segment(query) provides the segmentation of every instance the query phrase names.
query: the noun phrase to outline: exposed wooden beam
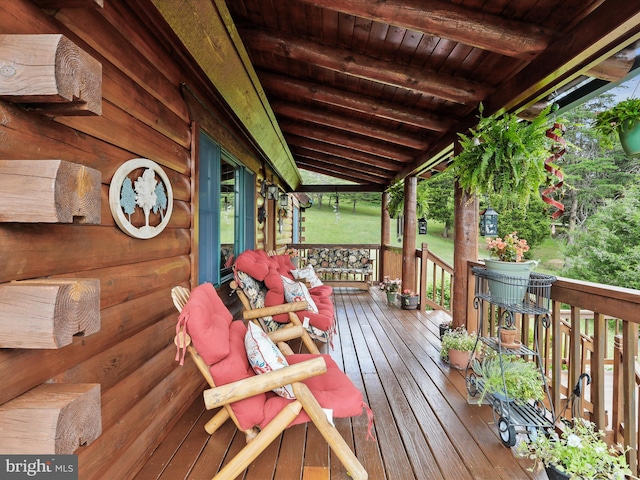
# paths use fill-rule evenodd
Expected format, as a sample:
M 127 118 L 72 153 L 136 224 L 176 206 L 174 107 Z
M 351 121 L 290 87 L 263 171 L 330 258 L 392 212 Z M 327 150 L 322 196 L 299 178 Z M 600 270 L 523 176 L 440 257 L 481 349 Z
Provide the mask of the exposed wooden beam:
M 104 4 L 104 0 L 32 0 L 35 4 L 44 9 L 74 8 L 103 8 Z
M 350 160 L 357 163 L 374 166 L 382 168 L 388 168 L 389 164 L 394 162 L 378 156 L 336 145 L 329 144 L 325 142 L 287 133 L 286 137 L 290 146 L 297 146 L 309 150 L 328 154 L 336 157 Z M 395 164 L 393 170 L 396 170 Z
M 544 50 L 555 36 L 556 33 L 522 21 L 513 20 L 464 7 L 452 2 L 440 0 L 388 0 L 382 1 L 360 0 L 301 0 L 320 7 L 335 10 L 355 16 L 406 28 L 429 35 L 434 35 L 451 40 L 508 56 L 530 60 Z
M 474 104 L 482 100 L 488 92 L 483 85 L 442 73 L 380 60 L 348 50 L 321 44 L 299 37 L 278 32 L 277 34 L 264 31 L 241 29 L 241 36 L 250 49 L 256 49 L 311 64 L 318 67 L 372 81 L 405 89 L 425 95 L 438 97 L 458 104 Z
M 291 146 L 291 150 L 297 160 L 299 158 L 303 158 L 316 161 L 320 164 L 330 164 L 351 169 L 387 179 L 391 177 L 398 170 L 397 168 L 393 169 L 391 168 L 385 169 L 351 161 L 351 160 L 330 155 L 320 152 L 299 147 Z M 394 165 L 389 164 L 389 168 Z
M 297 161 L 300 168 L 306 168 L 310 167 L 323 169 L 327 175 L 352 181 L 356 178 L 358 183 L 365 183 L 386 184 L 388 179 L 377 176 L 367 174 L 362 171 L 344 167 L 336 164 L 328 163 L 318 163 L 315 159 L 311 159 L 304 157 L 297 157 Z
M 636 57 L 635 51 L 638 46 L 634 44 L 633 48 L 627 48 L 615 54 L 589 69 L 586 73 L 587 75 L 595 77 L 599 79 L 611 82 L 617 82 L 625 78 L 630 71 L 634 64 Z
M 294 79 L 260 70 L 259 75 L 261 83 L 271 96 L 286 97 L 293 95 L 309 99 L 317 103 L 335 106 L 348 110 L 352 110 L 362 113 L 434 131 L 443 132 L 448 130 L 452 123 L 451 119 L 419 109 L 401 106 L 391 102 L 345 91 L 298 79 Z
M 327 185 L 310 184 L 312 185 L 301 185 L 295 192 L 324 193 L 335 192 L 342 193 L 365 192 L 381 192 L 385 190 L 386 186 L 368 184 L 370 185 L 363 184 L 355 185 L 333 185 L 335 184 Z
M 0 99 L 15 103 L 29 103 L 32 110 L 37 110 L 54 115 L 102 115 L 102 67 L 101 63 L 64 36 L 57 34 L 25 35 L 16 34 L 0 36 Z
M 353 149 L 359 151 L 402 162 L 410 162 L 415 157 L 407 149 L 394 147 L 382 142 L 370 140 L 357 135 L 345 134 L 337 130 L 332 130 L 322 127 L 315 127 L 305 126 L 289 120 L 285 120 L 279 123 L 283 132 L 313 139 L 327 143 Z
M 621 49 L 632 44 L 640 39 L 640 2 L 629 2 L 625 0 L 610 0 L 598 7 L 596 11 L 577 24 L 574 29 L 565 36 L 556 40 L 547 50 L 507 82 L 499 87 L 489 101 L 485 102 L 487 114 L 502 109 L 512 110 L 545 97 Z
M 424 137 L 424 135 L 418 136 L 379 127 L 374 124 L 364 122 L 360 120 L 326 110 L 313 109 L 303 106 L 278 101 L 271 103 L 272 108 L 276 114 L 284 116 L 293 120 L 309 122 L 355 133 L 383 141 L 404 146 L 418 150 L 423 150 L 427 148 L 429 143 Z
M 387 183 L 383 181 L 371 182 L 366 182 L 361 175 L 351 175 L 343 170 L 336 168 L 331 168 L 331 166 L 321 166 L 313 162 L 300 161 L 299 164 L 299 168 L 304 169 L 325 175 L 357 183 L 366 183 L 380 185 L 384 185 Z

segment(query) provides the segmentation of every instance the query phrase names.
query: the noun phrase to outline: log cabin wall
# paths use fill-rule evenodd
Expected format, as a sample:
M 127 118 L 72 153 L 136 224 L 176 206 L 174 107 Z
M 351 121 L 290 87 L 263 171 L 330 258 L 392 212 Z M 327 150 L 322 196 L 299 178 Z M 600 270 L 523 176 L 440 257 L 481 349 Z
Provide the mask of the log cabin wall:
M 158 34 L 145 1 L 88 0 L 82 8 L 55 8 L 56 1 L 15 0 L 0 2 L 0 34 L 62 34 L 102 64 L 102 114 L 78 116 L 50 116 L 21 105 L 0 99 L 0 158 L 14 161 L 59 159 L 95 169 L 101 173 L 101 216 L 98 224 L 0 222 L 0 284 L 43 278 L 99 279 L 100 329 L 91 335 L 75 336 L 71 344 L 58 349 L 0 348 L 0 376 L 4 382 L 0 394 L 0 406 L 45 383 L 100 384 L 102 435 L 74 452 L 79 456 L 79 477 L 83 479 L 131 479 L 176 420 L 202 391 L 203 379 L 190 361 L 178 368 L 172 341 L 177 317 L 169 292 L 174 285 L 195 286 L 194 230 L 192 217 L 197 153 L 197 132 L 201 129 L 256 174 L 256 199 L 259 195 L 259 171 L 261 162 L 198 69 L 185 62 L 186 55 L 176 53 L 170 33 Z M 117 227 L 109 209 L 108 189 L 116 168 L 132 158 L 147 158 L 159 163 L 169 178 L 174 193 L 173 213 L 166 229 L 156 237 L 145 241 L 130 237 Z M 269 241 L 262 226 L 256 225 L 255 246 L 264 247 Z M 236 298 L 222 295 L 228 302 Z M 268 225 L 273 228 L 273 215 Z M 279 236 L 278 243 L 287 243 Z

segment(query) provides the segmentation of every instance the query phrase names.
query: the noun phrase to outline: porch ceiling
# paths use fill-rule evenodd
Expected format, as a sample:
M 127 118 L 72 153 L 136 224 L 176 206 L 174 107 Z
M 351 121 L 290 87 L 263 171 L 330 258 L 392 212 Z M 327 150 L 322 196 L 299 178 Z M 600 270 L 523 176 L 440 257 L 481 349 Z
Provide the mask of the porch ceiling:
M 478 104 L 484 102 L 487 114 L 504 109 L 519 111 L 538 103 L 550 101 L 562 91 L 591 76 L 612 81 L 621 80 L 634 64 L 633 44 L 640 38 L 640 2 L 619 0 L 413 0 L 226 0 L 226 4 L 298 168 L 358 183 L 363 190 L 379 191 L 408 174 L 428 175 L 445 167 L 457 133 L 475 124 Z

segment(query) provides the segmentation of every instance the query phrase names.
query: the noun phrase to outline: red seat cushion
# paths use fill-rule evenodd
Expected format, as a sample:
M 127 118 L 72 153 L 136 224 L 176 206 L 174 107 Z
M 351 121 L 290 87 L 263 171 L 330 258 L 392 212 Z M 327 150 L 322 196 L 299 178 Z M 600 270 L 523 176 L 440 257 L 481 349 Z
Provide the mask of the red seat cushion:
M 309 388 L 322 408 L 333 409 L 333 418 L 343 418 L 361 415 L 364 404 L 361 392 L 352 382 L 329 355 L 321 354 L 325 359 L 327 366 L 327 373 L 309 378 L 303 381 Z M 275 395 L 268 397 L 264 411 L 264 423 L 259 426 L 263 427 L 268 423 L 291 401 Z M 314 354 L 294 354 L 286 357 L 290 365 L 318 357 Z M 310 421 L 308 416 L 303 410 L 289 426 Z
M 253 377 L 255 373 L 250 366 L 244 344 L 244 339 L 247 329 L 241 320 L 232 321 L 232 316 L 211 284 L 206 283 L 197 287 L 191 292 L 189 300 L 180 314 L 178 326 L 184 325 L 192 340 L 193 345 L 208 366 L 215 384 L 219 386 L 235 381 Z M 361 393 L 341 370 L 329 355 L 322 355 L 325 359 L 328 370 L 325 374 L 304 380 L 322 407 L 333 409 L 333 413 L 336 418 L 360 415 L 364 404 Z M 238 401 L 231 404 L 241 429 L 246 430 L 257 425 L 263 427 L 267 424 L 291 401 L 278 396 L 271 392 L 267 392 Z M 318 356 L 310 354 L 298 354 L 285 357 L 290 364 L 295 364 Z M 302 412 L 292 424 L 302 423 L 310 420 L 306 413 Z

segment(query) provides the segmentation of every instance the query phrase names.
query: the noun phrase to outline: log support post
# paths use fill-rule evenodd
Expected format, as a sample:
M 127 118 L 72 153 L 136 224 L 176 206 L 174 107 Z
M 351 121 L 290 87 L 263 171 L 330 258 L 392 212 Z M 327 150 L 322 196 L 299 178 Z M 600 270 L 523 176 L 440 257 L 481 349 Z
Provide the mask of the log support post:
M 45 34 L 35 35 L 9 34 L 0 36 L 0 99 L 10 102 L 29 104 L 30 109 L 53 115 L 102 115 L 102 67 L 100 63 L 61 34 Z
M 385 266 L 384 258 L 385 254 L 385 245 L 389 245 L 391 240 L 390 227 L 391 221 L 388 209 L 389 201 L 389 193 L 385 191 L 382 195 L 381 210 L 381 246 L 379 254 L 378 271 L 378 280 L 381 282 L 385 274 L 384 266 Z
M 99 437 L 102 430 L 100 384 L 43 384 L 0 406 L 0 451 L 4 454 L 72 454 L 78 447 L 89 444 Z
M 452 306 L 453 326 L 467 325 L 468 321 L 467 315 L 472 301 L 469 295 L 470 282 L 468 261 L 477 261 L 478 251 L 478 203 L 477 198 L 462 190 L 456 181 L 454 193 L 455 212 L 454 229 L 454 280 Z
M 402 276 L 402 291 L 406 289 L 416 291 L 416 246 L 417 220 L 416 216 L 417 200 L 417 177 L 411 176 L 405 178 L 404 187 L 404 219 L 403 242 L 402 255 L 403 253 Z
M 47 349 L 57 349 L 71 343 L 74 335 L 81 333 L 87 336 L 100 330 L 100 285 L 98 279 L 43 279 L 41 280 L 30 280 L 0 285 L 0 348 Z
M 60 160 L 0 160 L 0 222 L 33 223 L 75 223 L 99 224 L 101 220 L 101 175 L 100 171 L 81 165 Z

